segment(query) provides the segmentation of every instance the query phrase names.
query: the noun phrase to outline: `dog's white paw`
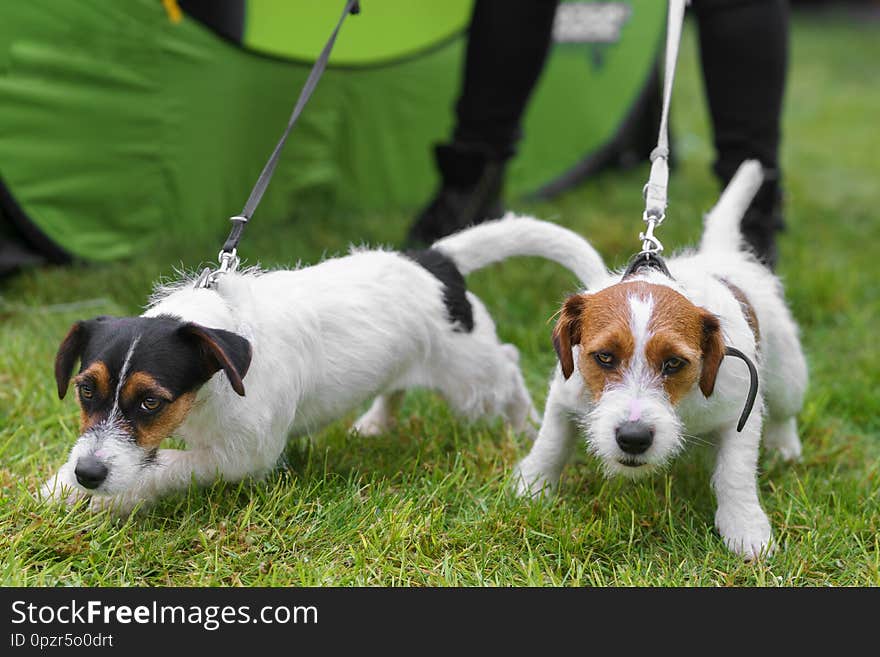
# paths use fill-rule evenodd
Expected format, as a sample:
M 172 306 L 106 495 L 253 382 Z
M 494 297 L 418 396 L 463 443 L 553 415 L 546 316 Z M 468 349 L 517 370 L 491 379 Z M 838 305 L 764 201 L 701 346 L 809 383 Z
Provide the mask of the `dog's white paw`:
M 383 418 L 379 418 L 372 416 L 369 412 L 356 421 L 352 426 L 350 431 L 364 437 L 372 437 L 381 435 L 389 430 L 391 423 Z
M 396 423 L 396 411 L 403 393 L 398 392 L 387 395 L 382 395 L 376 398 L 370 408 L 357 419 L 352 426 L 350 432 L 366 437 L 378 436 L 390 430 Z
M 802 449 L 800 443 L 795 444 L 797 445 L 785 446 L 780 446 L 775 450 L 786 463 L 796 463 L 802 461 Z
M 776 549 L 772 539 L 771 525 L 766 515 L 760 507 L 749 509 L 727 509 L 718 507 L 715 518 L 715 524 L 728 549 L 750 561 L 771 556 Z
M 537 498 L 548 497 L 555 492 L 557 481 L 538 468 L 534 467 L 527 458 L 521 461 L 515 468 L 513 474 L 513 485 L 516 495 L 520 497 Z
M 54 476 L 49 478 L 40 488 L 38 492 L 38 500 L 50 503 L 63 503 L 68 506 L 72 506 L 89 495 L 81 490 L 62 470 Z
M 766 448 L 779 454 L 785 462 L 797 462 L 801 460 L 802 452 L 802 446 L 798 436 L 796 422 L 794 417 L 782 422 L 769 422 L 764 429 L 763 441 Z
M 147 502 L 144 498 L 128 494 L 123 494 L 119 495 L 92 495 L 89 504 L 89 510 L 94 513 L 107 511 L 116 516 L 124 517 L 130 515 L 139 505 L 143 505 Z

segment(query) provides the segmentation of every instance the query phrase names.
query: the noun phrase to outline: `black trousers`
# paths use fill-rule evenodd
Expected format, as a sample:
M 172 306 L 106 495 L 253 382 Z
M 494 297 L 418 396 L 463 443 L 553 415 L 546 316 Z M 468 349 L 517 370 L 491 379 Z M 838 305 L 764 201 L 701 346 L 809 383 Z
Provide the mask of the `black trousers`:
M 722 184 L 726 184 L 744 159 L 756 158 L 768 169 L 779 170 L 780 122 L 787 67 L 788 39 L 788 8 L 786 0 L 693 0 L 692 9 L 698 24 L 701 61 L 706 94 L 713 128 L 716 159 L 713 167 Z M 553 19 L 559 0 L 476 0 L 470 24 L 462 91 L 456 106 L 457 121 L 454 136 L 457 141 L 481 144 L 502 157 L 511 156 L 521 135 L 521 120 L 530 95 L 541 72 L 551 43 Z

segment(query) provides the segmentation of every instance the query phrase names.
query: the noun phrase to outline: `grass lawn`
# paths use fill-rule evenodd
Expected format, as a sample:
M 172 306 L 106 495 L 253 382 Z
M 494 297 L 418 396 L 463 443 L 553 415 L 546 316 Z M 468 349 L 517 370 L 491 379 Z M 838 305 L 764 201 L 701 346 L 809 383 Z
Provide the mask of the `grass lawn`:
M 396 431 L 375 439 L 350 438 L 345 429 L 355 414 L 310 439 L 292 439 L 280 467 L 263 481 L 217 485 L 165 500 L 142 515 L 123 520 L 78 510 L 41 507 L 30 495 L 62 463 L 77 433 L 79 415 L 72 397 L 58 401 L 51 369 L 56 348 L 72 321 L 100 314 L 138 314 L 155 278 L 171 276 L 174 265 L 194 266 L 214 254 L 227 226 L 218 216 L 217 242 L 173 246 L 126 264 L 35 270 L 1 283 L 0 321 L 0 585 L 880 585 L 880 352 L 877 339 L 880 208 L 877 63 L 880 59 L 880 22 L 860 23 L 838 14 L 795 17 L 791 73 L 786 106 L 784 150 L 790 230 L 781 238 L 781 271 L 811 366 L 811 387 L 800 420 L 805 459 L 792 467 L 762 455 L 759 491 L 782 549 L 769 561 L 748 566 L 727 551 L 713 529 L 714 499 L 709 488 L 711 452 L 696 445 L 663 474 L 642 482 L 606 481 L 584 450 L 566 471 L 557 497 L 547 504 L 527 504 L 508 495 L 506 477 L 528 445 L 496 424 L 470 426 L 455 419 L 439 398 L 427 392 L 409 395 Z M 500 264 L 471 276 L 468 283 L 494 313 L 502 338 L 520 346 L 525 377 L 540 408 L 554 361 L 549 320 L 576 282 L 555 264 L 529 259 Z M 659 234 L 669 249 L 694 244 L 700 234 L 700 216 L 715 200 L 718 188 L 710 173 L 712 151 L 696 56 L 694 25 L 687 26 L 673 110 L 674 146 L 679 164 L 671 178 L 670 218 Z M 268 267 L 314 262 L 355 242 L 397 243 L 411 216 L 316 212 L 283 223 L 258 215 L 243 242 L 243 255 Z M 573 228 L 590 238 L 611 265 L 622 265 L 636 247 L 647 167 L 607 174 L 549 203 L 510 205 Z

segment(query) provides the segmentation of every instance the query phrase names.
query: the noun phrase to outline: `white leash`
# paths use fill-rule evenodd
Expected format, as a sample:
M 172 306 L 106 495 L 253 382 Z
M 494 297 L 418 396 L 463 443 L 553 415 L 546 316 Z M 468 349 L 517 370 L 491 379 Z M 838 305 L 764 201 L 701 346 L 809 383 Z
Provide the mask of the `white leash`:
M 655 229 L 664 222 L 667 205 L 667 193 L 669 174 L 668 160 L 669 154 L 668 124 L 670 103 L 686 5 L 688 0 L 669 0 L 668 7 L 663 100 L 657 147 L 651 152 L 650 159 L 652 164 L 649 179 L 644 188 L 644 195 L 646 203 L 643 219 L 647 226 L 645 232 L 639 234 L 639 238 L 642 242 L 642 253 L 657 255 L 663 250 L 663 245 L 653 234 Z
M 649 179 L 644 188 L 646 205 L 643 218 L 648 228 L 638 236 L 642 243 L 642 251 L 633 257 L 622 276 L 622 281 L 642 267 L 651 267 L 659 270 L 671 278 L 670 273 L 660 253 L 664 246 L 653 234 L 654 229 L 664 222 L 667 203 L 669 142 L 668 137 L 668 120 L 671 95 L 687 0 L 669 0 L 668 7 L 667 33 L 663 103 L 657 146 L 649 156 L 652 163 Z M 758 392 L 758 372 L 753 362 L 738 349 L 726 345 L 725 355 L 742 359 L 748 367 L 750 385 L 745 404 L 737 425 L 737 431 L 741 433 L 752 410 Z

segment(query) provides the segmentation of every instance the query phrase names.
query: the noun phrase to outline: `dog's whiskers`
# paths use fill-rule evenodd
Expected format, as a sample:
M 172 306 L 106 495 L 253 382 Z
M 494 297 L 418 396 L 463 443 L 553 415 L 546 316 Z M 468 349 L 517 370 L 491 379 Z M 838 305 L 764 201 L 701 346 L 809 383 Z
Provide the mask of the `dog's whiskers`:
M 684 433 L 679 434 L 684 440 L 685 443 L 699 446 L 704 447 L 711 447 L 715 445 L 711 442 L 701 437 L 695 435 Z

